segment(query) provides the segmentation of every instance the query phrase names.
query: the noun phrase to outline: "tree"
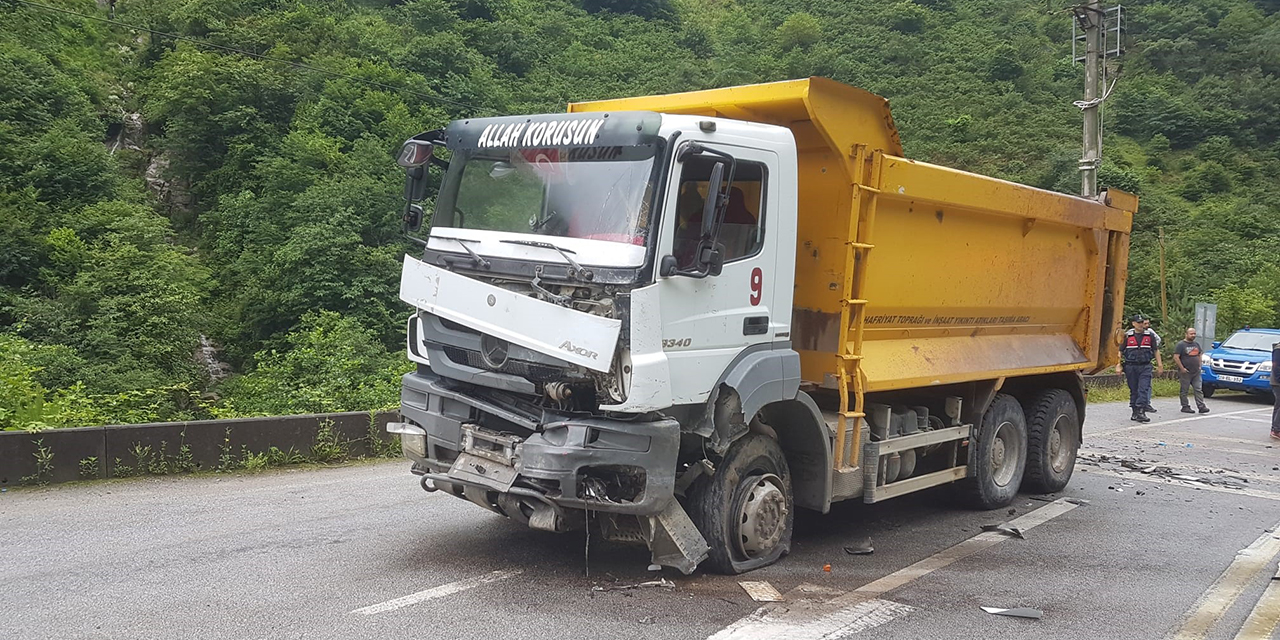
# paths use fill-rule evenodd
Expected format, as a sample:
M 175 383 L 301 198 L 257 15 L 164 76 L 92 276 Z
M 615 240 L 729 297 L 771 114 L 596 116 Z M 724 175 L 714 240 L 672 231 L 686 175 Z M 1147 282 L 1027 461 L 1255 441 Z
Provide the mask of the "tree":
M 1213 292 L 1213 299 L 1218 307 L 1217 324 L 1227 332 L 1236 330 L 1245 326 L 1264 327 L 1275 327 L 1277 298 L 1276 292 L 1266 293 L 1232 283 Z

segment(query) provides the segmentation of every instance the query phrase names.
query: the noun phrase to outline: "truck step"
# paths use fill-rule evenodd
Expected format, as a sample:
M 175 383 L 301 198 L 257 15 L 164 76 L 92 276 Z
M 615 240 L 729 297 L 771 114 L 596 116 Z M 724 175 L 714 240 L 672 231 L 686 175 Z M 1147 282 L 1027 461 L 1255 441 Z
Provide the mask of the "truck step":
M 958 466 L 940 471 L 914 477 L 881 486 L 868 486 L 864 493 L 864 503 L 873 503 L 931 487 L 949 483 L 964 478 L 967 473 L 968 466 Z

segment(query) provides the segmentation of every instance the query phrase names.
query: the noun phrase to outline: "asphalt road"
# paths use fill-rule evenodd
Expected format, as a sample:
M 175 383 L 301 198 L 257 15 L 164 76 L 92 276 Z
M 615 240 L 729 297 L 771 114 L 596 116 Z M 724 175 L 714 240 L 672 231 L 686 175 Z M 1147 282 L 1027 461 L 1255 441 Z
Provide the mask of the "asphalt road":
M 945 487 L 877 505 L 844 504 L 825 516 L 801 514 L 792 555 L 779 564 L 741 577 L 663 573 L 674 587 L 617 588 L 653 579 L 644 550 L 592 541 L 587 558 L 583 535 L 535 533 L 447 495 L 423 493 L 403 462 L 237 475 L 135 479 L 0 493 L 0 640 L 50 638 L 335 638 L 562 639 L 569 638 L 1112 638 L 1280 638 L 1276 631 L 1259 631 L 1280 616 L 1280 581 L 1272 581 L 1280 551 L 1280 455 L 1266 435 L 1270 406 L 1252 399 L 1210 399 L 1214 413 L 1201 417 L 1177 413 L 1177 400 L 1158 400 L 1156 422 L 1142 426 L 1130 422 L 1124 405 L 1093 405 L 1086 427 L 1085 454 L 1070 487 L 1060 496 L 1018 498 L 1012 511 L 974 512 L 955 507 Z M 750 600 L 739 580 L 769 581 L 788 601 L 765 605 Z M 980 533 L 980 525 L 1013 520 L 1026 528 L 1025 539 Z M 1032 607 L 1044 611 L 1040 620 L 1000 617 L 978 607 Z M 873 555 L 849 556 L 842 548 L 868 535 L 876 548 Z

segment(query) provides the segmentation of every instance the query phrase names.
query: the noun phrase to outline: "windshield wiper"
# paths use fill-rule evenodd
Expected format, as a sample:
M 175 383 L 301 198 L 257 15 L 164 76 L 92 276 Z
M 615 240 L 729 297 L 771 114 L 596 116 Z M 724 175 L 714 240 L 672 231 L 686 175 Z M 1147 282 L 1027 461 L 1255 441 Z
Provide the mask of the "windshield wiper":
M 451 240 L 457 242 L 470 256 L 474 265 L 484 269 L 490 269 L 490 262 L 470 248 L 466 243 L 469 242 L 479 242 L 479 240 L 454 237 L 448 236 L 433 235 L 430 237 L 446 240 Z
M 550 249 L 558 252 L 570 265 L 567 273 L 572 277 L 586 281 L 593 280 L 594 275 L 592 271 L 584 268 L 573 259 L 569 254 L 574 252 L 571 250 L 565 249 L 548 242 L 528 240 L 524 240 L 505 239 L 499 241 L 505 243 Z

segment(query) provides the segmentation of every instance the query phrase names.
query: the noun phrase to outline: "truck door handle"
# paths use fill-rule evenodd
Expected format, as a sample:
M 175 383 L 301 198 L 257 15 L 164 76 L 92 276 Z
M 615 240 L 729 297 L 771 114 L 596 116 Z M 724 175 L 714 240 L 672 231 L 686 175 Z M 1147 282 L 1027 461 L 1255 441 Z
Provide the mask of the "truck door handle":
M 767 333 L 769 324 L 769 316 L 751 316 L 744 318 L 743 325 L 743 335 L 761 335 Z

